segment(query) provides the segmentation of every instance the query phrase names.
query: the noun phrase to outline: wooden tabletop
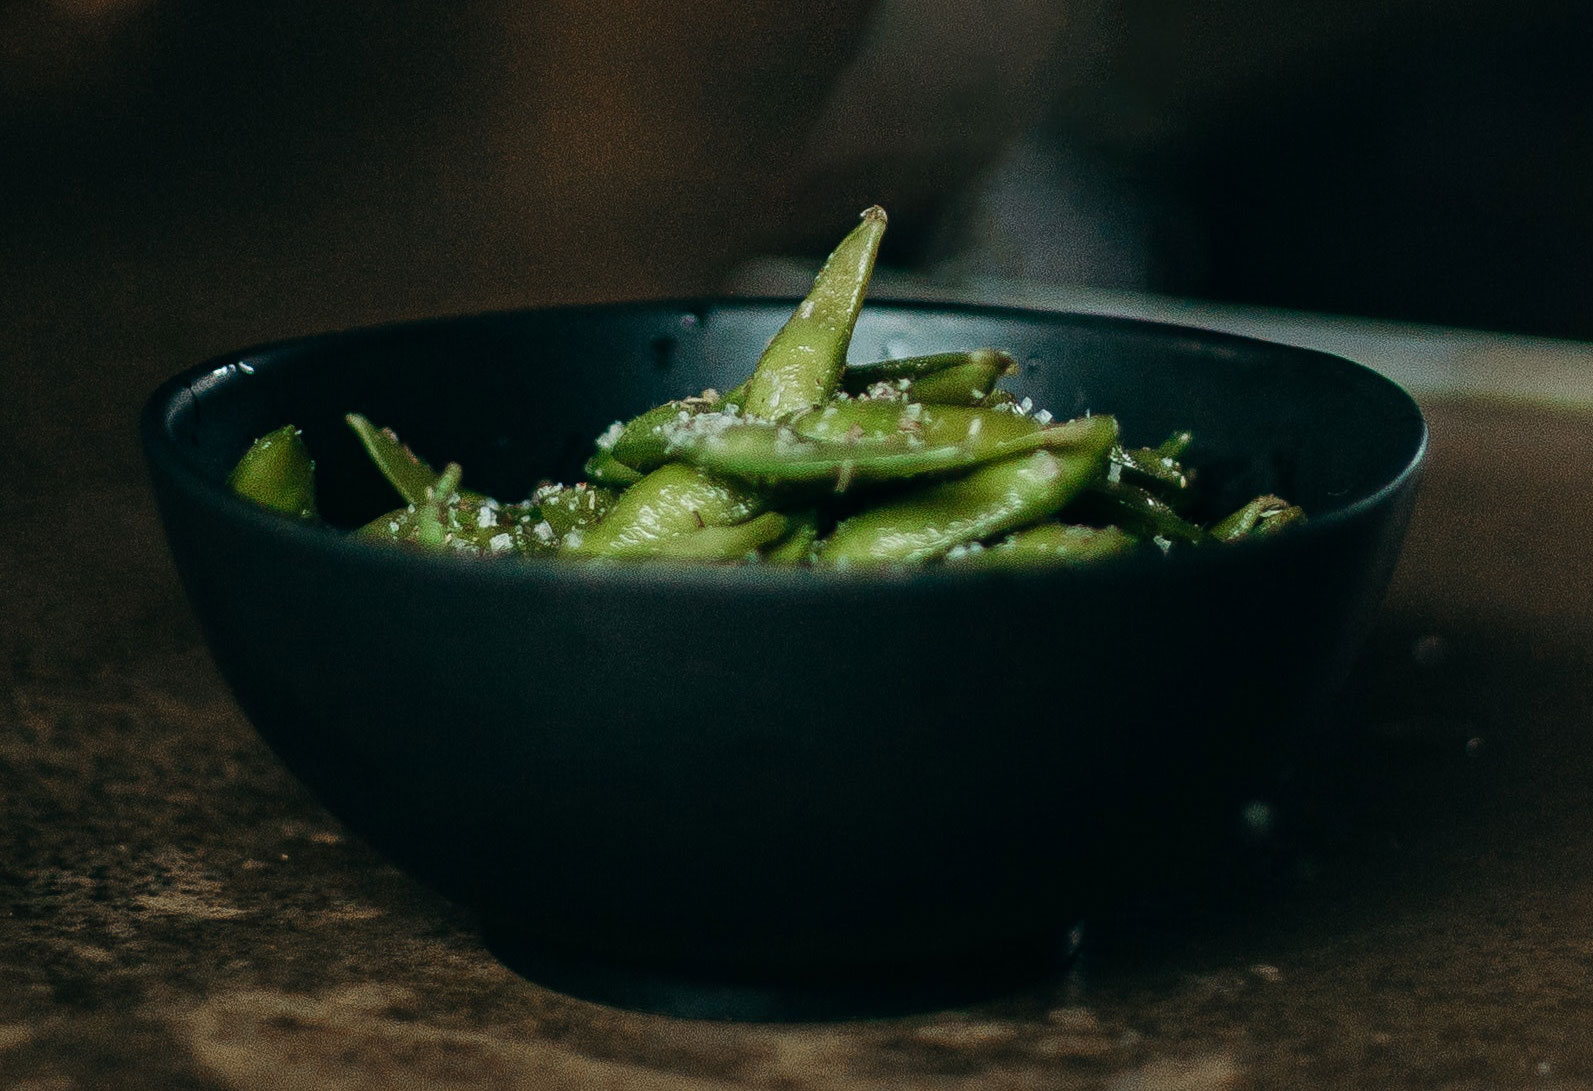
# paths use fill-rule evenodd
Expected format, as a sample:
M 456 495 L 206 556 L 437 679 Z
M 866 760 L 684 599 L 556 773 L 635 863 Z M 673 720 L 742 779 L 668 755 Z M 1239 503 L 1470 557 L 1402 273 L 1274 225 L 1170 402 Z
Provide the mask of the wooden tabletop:
M 132 437 L 138 402 L 157 379 L 210 353 L 265 336 L 400 316 L 389 301 L 315 298 L 294 286 L 202 284 L 175 270 L 97 270 L 37 283 L 17 274 L 6 295 L 15 319 L 0 330 L 0 503 L 11 529 L 0 542 L 0 1088 L 46 1091 L 86 1088 L 859 1088 L 1342 1089 L 1593 1089 L 1593 478 L 1583 463 L 1593 442 L 1593 412 L 1571 398 L 1500 397 L 1498 390 L 1418 384 L 1432 429 L 1431 461 L 1407 547 L 1380 623 L 1338 708 L 1343 747 L 1304 763 L 1270 801 L 1259 833 L 1214 867 L 1210 883 L 1157 893 L 1083 928 L 1080 954 L 1066 973 L 1035 987 L 961 1008 L 869 1021 L 779 1025 L 702 1022 L 615 1010 L 547 990 L 508 971 L 484 948 L 469 918 L 385 863 L 318 806 L 255 737 L 211 665 L 166 556 Z M 1533 344 L 1499 341 L 1501 361 Z

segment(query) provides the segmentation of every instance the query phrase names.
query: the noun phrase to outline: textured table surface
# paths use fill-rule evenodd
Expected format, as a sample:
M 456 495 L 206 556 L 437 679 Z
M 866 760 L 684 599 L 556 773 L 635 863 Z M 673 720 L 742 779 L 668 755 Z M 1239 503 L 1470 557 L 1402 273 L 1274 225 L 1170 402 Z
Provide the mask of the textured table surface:
M 0 1088 L 53 1091 L 81 1088 L 993 1088 L 1209 1089 L 1230 1088 L 1593 1088 L 1593 492 L 1586 468 L 1593 414 L 1576 408 L 1433 394 L 1425 402 L 1433 433 L 1430 471 L 1388 606 L 1338 712 L 1345 751 L 1302 770 L 1275 800 L 1271 833 L 1223 862 L 1209 885 L 1148 898 L 1084 929 L 1081 956 L 1059 979 L 963 1008 L 861 1022 L 742 1026 L 625 1012 L 564 996 L 517 977 L 486 952 L 468 917 L 389 867 L 316 805 L 254 736 L 208 661 L 165 554 L 131 437 L 138 400 L 155 379 L 209 352 L 268 334 L 389 316 L 377 309 L 306 310 L 294 290 L 224 302 L 220 289 L 102 271 L 69 293 L 14 284 L 14 321 L 0 335 L 0 500 L 9 528 L 0 549 Z M 208 289 L 215 305 L 192 312 L 170 304 Z

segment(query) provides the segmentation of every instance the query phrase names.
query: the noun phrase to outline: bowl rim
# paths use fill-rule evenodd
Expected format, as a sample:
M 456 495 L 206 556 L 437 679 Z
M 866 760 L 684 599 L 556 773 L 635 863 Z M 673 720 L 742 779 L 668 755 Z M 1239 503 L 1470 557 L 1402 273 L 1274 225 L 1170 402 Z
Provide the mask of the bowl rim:
M 1139 579 L 1148 571 L 1176 573 L 1188 567 L 1245 563 L 1258 552 L 1318 541 L 1374 511 L 1418 480 L 1429 447 L 1429 428 L 1417 402 L 1402 386 L 1372 368 L 1333 353 L 1259 338 L 1166 322 L 1091 313 L 917 299 L 868 301 L 863 310 L 1005 318 L 1130 331 L 1194 341 L 1209 352 L 1256 349 L 1328 363 L 1382 390 L 1396 409 L 1406 409 L 1417 431 L 1411 453 L 1399 470 L 1372 492 L 1313 516 L 1286 536 L 1232 543 L 1219 550 L 1175 550 L 1165 556 L 1142 550 L 1104 565 L 995 569 L 946 565 L 825 568 L 658 561 L 571 564 L 552 558 L 526 557 L 514 563 L 485 563 L 477 556 L 372 547 L 372 543 L 355 541 L 342 529 L 294 521 L 233 494 L 210 475 L 174 436 L 169 426 L 186 400 L 195 401 L 209 388 L 254 372 L 250 360 L 309 350 L 335 349 L 339 342 L 537 315 L 679 310 L 688 315 L 717 308 L 748 309 L 796 306 L 797 296 L 698 296 L 497 309 L 398 320 L 266 340 L 208 358 L 164 380 L 147 396 L 139 416 L 140 441 L 148 469 L 230 520 L 289 547 L 412 576 L 461 578 L 494 586 L 569 585 L 630 588 L 664 585 L 689 589 L 731 588 L 738 592 L 790 593 L 794 589 L 890 589 L 994 583 L 1037 584 L 1099 579 L 1111 572 Z

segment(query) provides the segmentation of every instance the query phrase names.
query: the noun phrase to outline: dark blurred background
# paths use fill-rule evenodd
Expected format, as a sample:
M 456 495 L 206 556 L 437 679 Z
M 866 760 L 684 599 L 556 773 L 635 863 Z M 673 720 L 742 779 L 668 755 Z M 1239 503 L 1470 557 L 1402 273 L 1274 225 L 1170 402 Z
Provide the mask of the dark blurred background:
M 758 255 L 820 256 L 864 205 L 878 201 L 893 213 L 885 263 L 949 283 L 969 273 L 1156 291 L 1175 295 L 1579 338 L 1593 337 L 1593 66 L 1593 6 L 1569 0 L 1341 0 L 1335 3 L 1130 0 L 899 0 L 778 3 L 444 4 L 269 0 L 226 7 L 185 0 L 0 0 L 0 284 L 12 300 L 141 293 L 141 308 L 235 313 L 238 332 L 263 336 L 431 311 L 713 290 L 739 263 Z

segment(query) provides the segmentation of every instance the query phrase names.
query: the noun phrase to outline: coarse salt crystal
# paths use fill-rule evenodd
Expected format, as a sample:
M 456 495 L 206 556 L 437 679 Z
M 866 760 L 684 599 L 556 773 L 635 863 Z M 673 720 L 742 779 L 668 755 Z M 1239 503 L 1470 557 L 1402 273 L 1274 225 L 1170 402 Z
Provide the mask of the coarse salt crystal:
M 807 448 L 807 443 L 791 429 L 781 426 L 776 431 L 773 446 L 775 453 L 783 455 L 789 455 L 797 453 Z
M 602 450 L 610 450 L 622 435 L 625 429 L 622 421 L 616 420 L 595 440 L 595 445 Z
M 512 546 L 513 542 L 512 535 L 507 532 L 502 532 L 490 538 L 488 544 L 490 548 L 493 552 L 503 552 L 509 550 Z

